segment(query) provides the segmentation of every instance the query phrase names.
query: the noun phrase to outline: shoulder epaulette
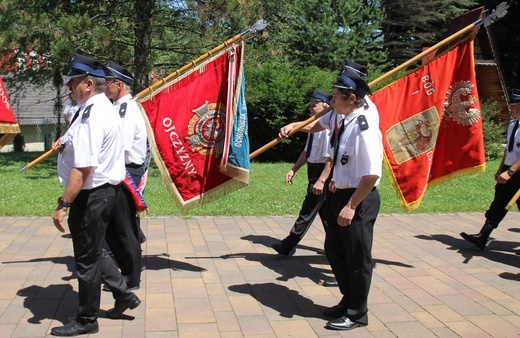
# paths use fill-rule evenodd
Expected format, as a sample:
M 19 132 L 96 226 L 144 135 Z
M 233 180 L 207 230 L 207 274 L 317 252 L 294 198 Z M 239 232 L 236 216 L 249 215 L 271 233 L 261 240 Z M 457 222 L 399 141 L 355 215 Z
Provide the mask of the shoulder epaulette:
M 127 106 L 127 102 L 125 102 L 120 105 L 119 114 L 121 118 L 124 118 L 126 113 Z
M 360 128 L 361 131 L 367 130 L 369 127 L 367 120 L 365 115 L 359 115 L 357 118 Z
M 93 105 L 92 103 L 91 105 L 87 106 L 84 110 L 82 114 L 82 121 L 83 121 L 89 118 L 90 114 L 90 111 Z

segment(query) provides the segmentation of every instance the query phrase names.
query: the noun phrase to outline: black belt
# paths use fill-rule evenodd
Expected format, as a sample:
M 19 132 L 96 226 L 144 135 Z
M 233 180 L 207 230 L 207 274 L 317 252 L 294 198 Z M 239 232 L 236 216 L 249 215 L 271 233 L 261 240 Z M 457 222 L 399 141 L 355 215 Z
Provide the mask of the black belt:
M 142 164 L 139 165 L 134 163 L 130 163 L 125 165 L 126 167 L 135 169 L 140 168 L 144 165 Z
M 326 164 L 324 163 L 313 163 L 307 162 L 307 165 L 310 166 L 314 166 L 318 167 L 319 166 L 323 166 Z
M 340 188 L 336 189 L 336 191 L 341 192 L 345 192 L 355 190 L 358 188 L 351 188 L 339 189 Z M 370 190 L 372 191 L 376 190 L 376 187 L 374 187 Z

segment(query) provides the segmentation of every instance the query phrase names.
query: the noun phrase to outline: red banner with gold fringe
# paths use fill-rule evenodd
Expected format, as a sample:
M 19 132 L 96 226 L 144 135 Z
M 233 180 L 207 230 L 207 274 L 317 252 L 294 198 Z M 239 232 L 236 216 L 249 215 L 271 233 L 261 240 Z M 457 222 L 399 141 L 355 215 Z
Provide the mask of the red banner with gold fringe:
M 485 155 L 483 142 L 482 121 L 474 67 L 473 44 L 472 40 L 467 40 L 436 59 L 373 94 L 371 98 L 377 106 L 380 114 L 380 126 L 383 136 L 385 155 L 385 163 L 389 169 L 390 177 L 405 209 L 412 210 L 419 206 L 427 187 L 453 177 L 485 170 Z
M 248 147 L 248 142 L 231 142 L 238 133 L 247 134 L 247 117 L 242 114 L 243 128 L 233 129 L 233 122 L 245 106 L 240 97 L 243 93 L 243 75 L 242 71 L 243 43 L 227 48 L 170 82 L 160 91 L 149 96 L 139 102 L 147 117 L 148 127 L 153 135 L 154 157 L 171 194 L 175 202 L 181 211 L 196 207 L 248 184 L 249 176 L 249 161 L 236 170 L 227 168 L 235 163 L 228 163 L 227 156 L 233 155 L 237 143 Z

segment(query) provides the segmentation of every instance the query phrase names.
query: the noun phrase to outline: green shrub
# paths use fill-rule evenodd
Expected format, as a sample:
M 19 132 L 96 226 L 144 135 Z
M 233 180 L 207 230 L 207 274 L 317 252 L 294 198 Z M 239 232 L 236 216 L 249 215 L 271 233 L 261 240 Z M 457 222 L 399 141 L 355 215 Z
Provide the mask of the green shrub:
M 506 128 L 503 123 L 497 122 L 496 118 L 499 112 L 496 101 L 492 100 L 483 100 L 481 103 L 483 126 L 484 142 L 486 157 L 487 160 L 492 160 L 501 158 L 505 149 L 502 144 L 506 141 L 505 134 Z
M 255 86 L 246 84 L 249 126 L 251 153 L 276 138 L 281 127 L 291 122 L 304 120 L 309 118 L 309 97 L 317 87 L 330 92 L 332 83 L 336 76 L 336 72 L 321 70 L 314 66 L 308 67 L 297 67 L 286 64 L 266 62 L 260 65 L 246 66 L 246 78 L 248 82 L 255 81 Z M 292 162 L 297 159 L 305 144 L 306 137 L 305 133 L 297 133 L 261 155 L 256 159 L 263 162 L 282 161 Z

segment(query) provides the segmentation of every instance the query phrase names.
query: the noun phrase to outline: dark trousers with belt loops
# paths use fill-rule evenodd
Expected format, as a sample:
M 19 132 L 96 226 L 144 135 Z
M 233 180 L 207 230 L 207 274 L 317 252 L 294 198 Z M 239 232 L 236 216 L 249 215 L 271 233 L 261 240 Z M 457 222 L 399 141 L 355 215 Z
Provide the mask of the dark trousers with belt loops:
M 485 216 L 486 220 L 496 229 L 507 213 L 509 211 L 505 208 L 510 201 L 516 193 L 520 188 L 520 173 L 515 173 L 506 183 L 502 184 L 495 184 L 495 189 L 494 198 L 488 210 L 486 211 Z M 501 168 L 501 172 L 507 171 L 510 167 L 505 165 Z M 516 199 L 516 204 L 520 210 L 520 199 Z
M 116 195 L 116 203 L 111 215 L 106 234 L 106 242 L 129 287 L 138 287 L 140 283 L 142 260 L 142 255 L 141 246 L 135 234 L 134 227 L 134 216 L 130 211 L 127 199 L 125 193 L 126 189 L 121 183 Z
M 73 244 L 74 255 L 78 279 L 79 306 L 77 320 L 84 324 L 94 322 L 97 318 L 100 305 L 102 258 L 102 249 L 109 218 L 116 201 L 116 195 L 120 187 L 107 184 L 90 190 L 83 190 L 78 194 L 70 208 L 68 222 Z
M 292 228 L 289 235 L 280 242 L 290 252 L 302 239 L 312 224 L 317 214 L 319 214 L 326 232 L 327 229 L 327 220 L 328 216 L 327 211 L 327 204 L 326 200 L 328 195 L 328 179 L 324 186 L 324 192 L 318 196 L 312 192 L 313 186 L 317 181 L 321 174 L 325 165 L 321 163 L 307 163 L 307 174 L 308 180 L 307 193 L 301 207 L 299 215 Z
M 373 270 L 372 249 L 374 224 L 378 215 L 380 206 L 380 197 L 378 191 L 374 188 L 364 199 L 357 208 L 351 225 L 343 227 L 338 225 L 337 218 L 342 209 L 347 203 L 356 189 L 341 189 L 332 194 L 331 210 L 325 242 L 325 252 L 338 283 L 341 292 L 343 296 L 340 303 L 346 306 L 347 310 L 345 315 L 351 320 L 364 325 L 368 325 L 368 308 L 367 303 Z

